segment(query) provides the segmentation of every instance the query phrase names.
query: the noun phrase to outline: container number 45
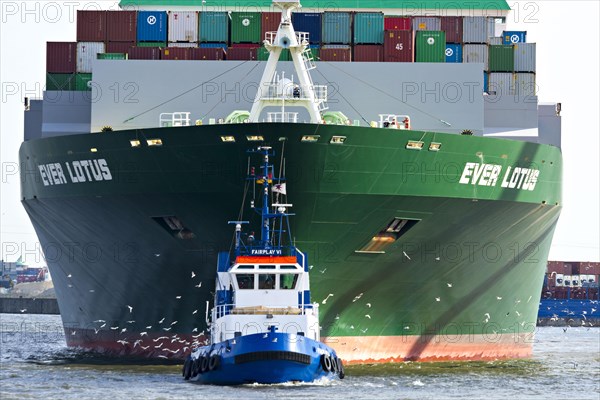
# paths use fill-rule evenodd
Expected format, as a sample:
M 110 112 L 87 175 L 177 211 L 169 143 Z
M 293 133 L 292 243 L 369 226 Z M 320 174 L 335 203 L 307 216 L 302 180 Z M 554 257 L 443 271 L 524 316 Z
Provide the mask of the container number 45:
M 397 43 L 396 46 L 396 50 L 403 50 L 403 43 Z

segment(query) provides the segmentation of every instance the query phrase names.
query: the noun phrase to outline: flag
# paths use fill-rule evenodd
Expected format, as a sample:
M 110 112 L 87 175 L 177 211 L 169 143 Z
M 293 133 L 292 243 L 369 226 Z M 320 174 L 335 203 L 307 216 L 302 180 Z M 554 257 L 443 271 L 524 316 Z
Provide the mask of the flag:
M 284 195 L 286 195 L 286 185 L 285 183 L 281 183 L 279 184 L 275 184 L 272 188 L 272 192 L 276 193 L 280 193 Z

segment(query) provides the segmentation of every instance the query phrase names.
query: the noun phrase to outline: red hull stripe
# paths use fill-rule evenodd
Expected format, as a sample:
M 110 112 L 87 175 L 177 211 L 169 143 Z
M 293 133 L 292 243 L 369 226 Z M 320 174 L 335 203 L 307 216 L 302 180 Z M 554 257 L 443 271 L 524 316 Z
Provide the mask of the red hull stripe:
M 238 256 L 236 259 L 236 263 L 253 263 L 276 264 L 280 264 L 284 263 L 289 264 L 294 264 L 297 262 L 296 257 L 290 256 L 272 256 L 274 257 L 268 256 Z

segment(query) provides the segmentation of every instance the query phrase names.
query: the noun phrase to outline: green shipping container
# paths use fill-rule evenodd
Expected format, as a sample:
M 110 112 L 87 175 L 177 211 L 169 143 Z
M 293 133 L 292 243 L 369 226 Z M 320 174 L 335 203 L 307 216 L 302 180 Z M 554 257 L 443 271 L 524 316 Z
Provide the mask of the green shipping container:
M 127 58 L 127 53 L 98 53 L 97 55 L 97 59 L 112 60 L 126 60 Z
M 513 72 L 514 68 L 514 45 L 490 45 L 489 48 L 489 72 Z
M 75 74 L 68 74 L 50 73 L 46 73 L 46 91 L 60 91 L 64 90 L 66 91 L 75 90 Z
M 201 12 L 199 15 L 199 28 L 200 36 L 199 38 L 200 42 L 227 43 L 228 41 L 228 27 L 229 17 L 227 12 Z
M 257 56 L 257 60 L 262 61 L 267 61 L 269 57 L 269 53 L 265 47 L 264 46 L 259 48 L 258 47 Z M 290 61 L 292 60 L 291 55 L 289 49 L 282 49 L 282 52 L 280 56 L 279 61 Z M 314 56 L 314 51 L 313 54 Z
M 78 73 L 75 77 L 75 90 L 80 91 L 91 91 L 91 87 L 88 86 L 88 84 L 92 79 L 92 74 L 90 73 Z
M 167 47 L 167 42 L 137 42 L 137 47 Z
M 384 17 L 383 13 L 369 13 L 359 12 L 354 15 L 354 44 L 383 44 L 384 34 Z
M 261 14 L 257 12 L 231 12 L 231 43 L 261 43 L 264 38 L 261 38 Z
M 444 63 L 445 59 L 446 39 L 444 31 L 417 31 L 416 34 L 415 46 L 416 58 L 416 62 L 439 62 Z

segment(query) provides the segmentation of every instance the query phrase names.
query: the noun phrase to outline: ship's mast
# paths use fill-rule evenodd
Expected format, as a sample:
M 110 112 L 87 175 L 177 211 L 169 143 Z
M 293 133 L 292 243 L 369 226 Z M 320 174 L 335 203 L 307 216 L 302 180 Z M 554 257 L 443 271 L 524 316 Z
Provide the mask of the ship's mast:
M 249 118 L 249 122 L 259 122 L 260 114 L 265 107 L 274 106 L 281 108 L 280 116 L 276 120 L 280 122 L 295 122 L 285 110 L 284 106 L 291 107 L 304 107 L 309 113 L 311 123 L 322 123 L 321 111 L 326 110 L 327 89 L 326 85 L 314 85 L 309 71 L 315 68 L 314 60 L 308 47 L 309 41 L 308 32 L 295 32 L 291 22 L 291 10 L 301 7 L 299 0 L 273 0 L 273 5 L 282 10 L 279 28 L 276 32 L 266 32 L 264 43 L 265 47 L 269 52 L 269 57 L 261 79 Z M 276 67 L 283 49 L 289 49 L 299 83 L 295 85 L 289 81 L 276 79 Z

